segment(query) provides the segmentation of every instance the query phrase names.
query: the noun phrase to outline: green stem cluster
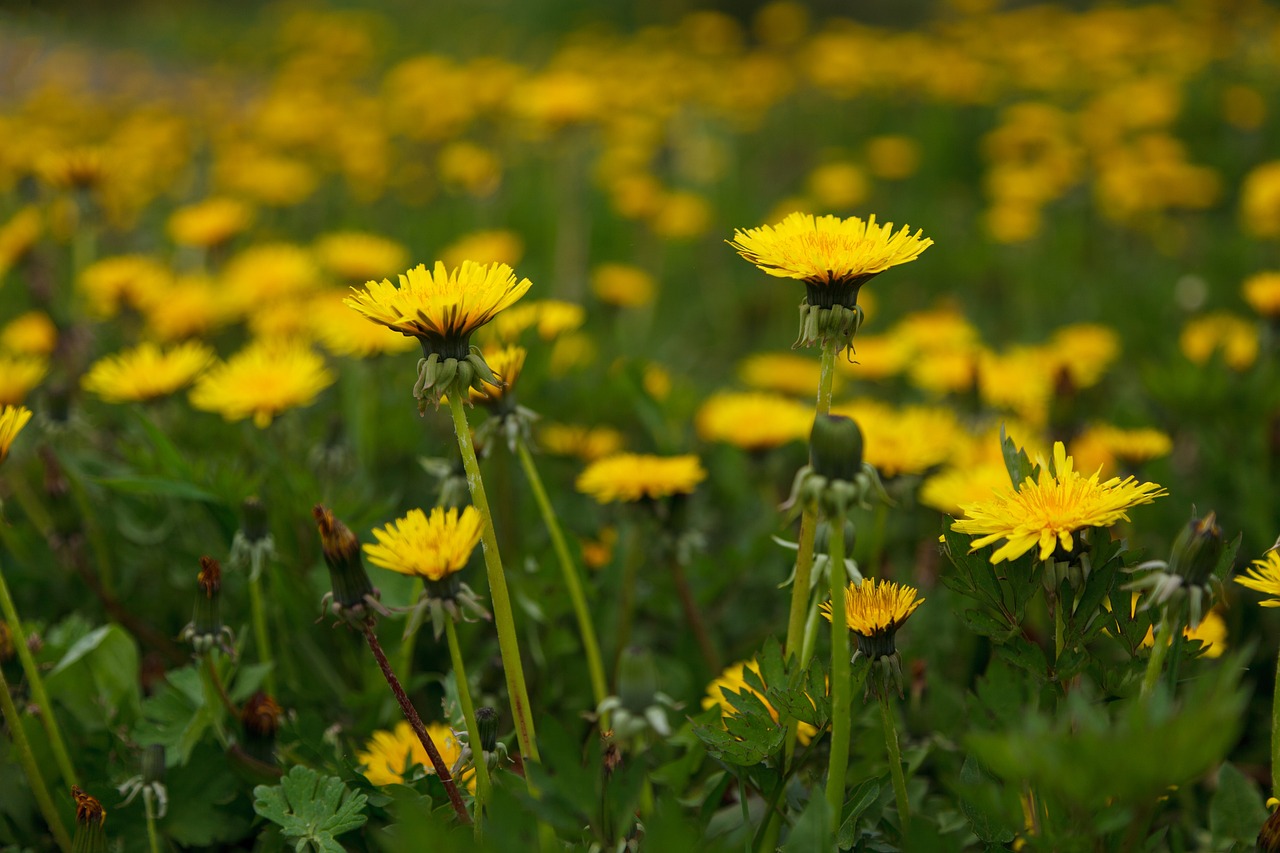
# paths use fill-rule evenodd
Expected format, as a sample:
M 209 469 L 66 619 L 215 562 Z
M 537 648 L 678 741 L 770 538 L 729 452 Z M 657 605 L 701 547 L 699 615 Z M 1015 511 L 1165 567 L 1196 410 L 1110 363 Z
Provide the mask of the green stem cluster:
M 463 403 L 463 394 L 449 393 L 448 401 L 473 503 L 482 518 L 482 542 L 495 624 L 518 744 L 523 758 L 535 762 L 539 760 L 534 725 L 520 653 L 513 611 L 489 506 Z

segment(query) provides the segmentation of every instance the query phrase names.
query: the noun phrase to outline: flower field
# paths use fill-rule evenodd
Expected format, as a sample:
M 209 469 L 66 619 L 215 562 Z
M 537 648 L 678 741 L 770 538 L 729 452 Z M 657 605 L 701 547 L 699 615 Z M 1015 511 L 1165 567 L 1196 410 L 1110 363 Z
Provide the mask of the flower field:
M 1260 0 L 1034 5 L 968 0 L 891 4 L 571 4 L 191 3 L 180 14 L 141 2 L 0 13 L 0 851 L 938 851 L 1280 851 L 1280 392 L 1280 8 Z

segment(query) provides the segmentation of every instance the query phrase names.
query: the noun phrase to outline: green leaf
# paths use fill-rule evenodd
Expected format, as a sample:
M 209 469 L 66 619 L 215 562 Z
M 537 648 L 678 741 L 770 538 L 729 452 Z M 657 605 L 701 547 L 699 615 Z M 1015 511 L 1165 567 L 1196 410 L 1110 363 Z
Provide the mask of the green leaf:
M 763 721 L 757 718 L 739 718 L 736 714 L 725 718 L 726 725 L 736 721 L 733 732 L 710 726 L 693 725 L 693 731 L 706 747 L 712 757 L 735 766 L 748 767 L 756 765 L 775 752 L 781 746 L 786 729 L 767 718 Z
M 167 672 L 165 685 L 154 695 L 142 704 L 141 719 L 135 729 L 134 737 L 142 745 L 159 744 L 166 747 L 166 759 L 169 766 L 186 764 L 192 751 L 215 720 L 214 710 L 205 704 L 202 676 L 193 665 Z
M 1231 763 L 1224 763 L 1218 773 L 1218 785 L 1209 806 L 1209 824 L 1214 840 L 1222 844 L 1229 842 L 1252 844 L 1269 815 L 1258 787 Z
M 97 483 L 111 490 L 126 494 L 135 494 L 162 497 L 170 497 L 217 504 L 220 500 L 213 494 L 187 482 L 160 477 L 136 475 L 101 478 L 97 479 Z
M 1014 638 L 1010 642 L 996 647 L 997 655 L 1034 676 L 1038 681 L 1046 681 L 1048 668 L 1044 651 L 1039 645 L 1019 636 Z
M 841 850 L 851 848 L 856 840 L 857 825 L 863 813 L 878 800 L 881 790 L 879 779 L 872 778 L 865 781 L 856 788 L 846 804 L 845 809 L 845 818 L 840 827 L 837 838 L 837 845 Z
M 820 790 L 815 788 L 815 795 L 811 797 L 808 804 L 797 820 L 781 849 L 786 853 L 811 853 L 811 851 L 830 850 L 832 846 L 832 823 L 830 808 Z
M 64 705 L 87 730 L 99 730 L 109 725 L 123 712 L 132 717 L 140 707 L 139 656 L 134 639 L 123 629 L 116 625 L 108 625 L 95 630 L 73 643 L 46 678 L 46 686 L 51 696 Z
M 308 768 L 299 765 L 292 768 L 277 786 L 260 785 L 254 788 L 254 808 L 256 813 L 278 825 L 286 837 L 298 839 L 296 849 L 300 851 L 307 842 L 323 853 L 343 853 L 344 848 L 336 841 L 336 837 L 362 826 L 369 819 L 363 812 L 368 799 L 364 794 L 353 792 L 337 777 L 323 776 Z
M 1024 449 L 1018 448 L 1011 437 L 1006 434 L 1003 422 L 1000 431 L 1000 442 L 1005 465 L 1015 490 L 1019 490 L 1023 482 L 1029 477 L 1034 480 L 1038 480 L 1040 472 L 1039 466 L 1033 464 Z

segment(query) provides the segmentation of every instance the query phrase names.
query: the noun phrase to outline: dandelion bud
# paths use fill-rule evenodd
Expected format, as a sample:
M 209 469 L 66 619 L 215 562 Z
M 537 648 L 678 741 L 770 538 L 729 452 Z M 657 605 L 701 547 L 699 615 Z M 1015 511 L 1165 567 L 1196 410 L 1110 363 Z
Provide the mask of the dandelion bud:
M 499 713 L 491 706 L 482 706 L 476 710 L 476 718 L 481 749 L 485 753 L 492 753 L 496 750 L 499 721 Z
M 313 510 L 321 538 L 323 555 L 330 571 L 332 591 L 326 598 L 334 614 L 357 624 L 365 622 L 370 616 L 369 609 L 382 611 L 377 602 L 379 594 L 371 582 L 361 560 L 359 542 L 353 533 L 325 507 L 316 504 Z
M 1182 576 L 1188 584 L 1205 585 L 1213 574 L 1226 548 L 1226 543 L 1214 512 L 1210 511 L 1203 517 L 1191 519 L 1175 540 L 1168 569 Z
M 274 540 L 270 533 L 267 511 L 262 501 L 257 496 L 249 496 L 242 504 L 242 519 L 241 528 L 236 533 L 233 541 L 230 558 L 233 565 L 248 568 L 251 580 L 256 581 L 260 578 L 263 567 L 275 556 Z
M 274 765 L 274 751 L 279 723 L 283 711 L 273 698 L 259 690 L 246 702 L 241 711 L 240 718 L 243 731 L 243 749 L 252 758 L 263 763 Z
M 266 509 L 261 499 L 256 496 L 249 496 L 242 502 L 242 522 L 241 531 L 246 539 L 251 543 L 256 543 L 268 537 L 269 533 L 268 519 Z
M 200 571 L 197 578 L 198 591 L 193 620 L 182 632 L 181 638 L 190 641 L 198 655 L 218 646 L 230 654 L 227 642 L 231 631 L 223 625 L 220 607 L 221 577 L 221 567 L 216 559 L 203 555 L 200 559 Z
M 146 747 L 143 752 L 141 764 L 143 783 L 154 784 L 163 782 L 166 768 L 166 762 L 165 747 L 161 744 L 153 744 Z
M 76 804 L 76 830 L 73 842 L 73 853 L 106 853 L 107 848 L 104 828 L 106 813 L 101 804 L 96 798 L 88 794 L 77 786 L 72 786 L 72 795 Z
M 816 417 L 811 434 L 810 447 L 812 466 L 815 473 L 828 479 L 853 482 L 862 468 L 863 456 L 863 436 L 855 420 L 845 416 L 824 414 Z

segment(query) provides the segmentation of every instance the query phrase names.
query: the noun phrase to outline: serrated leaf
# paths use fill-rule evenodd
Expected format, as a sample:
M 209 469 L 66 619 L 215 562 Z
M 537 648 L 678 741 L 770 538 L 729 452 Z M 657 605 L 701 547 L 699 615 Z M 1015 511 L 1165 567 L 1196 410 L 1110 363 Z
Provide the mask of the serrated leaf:
M 323 853 L 342 853 L 343 847 L 337 843 L 336 837 L 362 826 L 367 820 L 364 810 L 367 800 L 366 795 L 349 790 L 339 777 L 323 776 L 313 770 L 299 765 L 292 768 L 277 786 L 260 785 L 254 788 L 254 808 L 256 813 L 278 825 L 286 837 L 298 839 L 295 849 L 300 851 L 308 843 Z
M 997 654 L 1005 660 L 1019 668 L 1035 676 L 1038 681 L 1044 681 L 1047 677 L 1048 666 L 1044 651 L 1040 646 L 1022 637 L 1015 637 L 1009 643 L 996 647 Z
M 734 732 L 719 728 L 695 725 L 693 731 L 706 747 L 708 753 L 714 758 L 736 766 L 749 767 L 757 764 L 776 752 L 781 745 L 785 734 L 785 728 L 769 720 L 767 725 L 758 720 L 738 721 Z M 731 716 L 724 719 L 727 725 L 736 718 Z
M 999 642 L 1006 640 L 1016 628 L 982 611 L 974 609 L 967 609 L 961 613 L 961 618 L 966 628 L 978 635 L 988 637 Z

